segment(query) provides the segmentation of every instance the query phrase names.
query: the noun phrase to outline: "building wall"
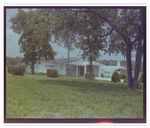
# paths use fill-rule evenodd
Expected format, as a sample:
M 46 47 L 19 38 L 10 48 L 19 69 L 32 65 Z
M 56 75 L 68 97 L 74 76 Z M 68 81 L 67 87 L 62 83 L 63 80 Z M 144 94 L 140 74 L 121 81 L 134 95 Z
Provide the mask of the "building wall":
M 120 74 L 126 74 L 126 70 L 122 69 L 109 71 L 105 71 L 103 68 L 101 71 L 104 75 L 105 76 L 112 76 L 112 74 L 116 71 Z
M 26 68 L 26 72 L 31 72 L 30 67 L 30 65 L 27 65 Z
M 106 71 L 102 70 L 102 72 L 104 75 L 105 76 L 112 76 L 112 75 L 114 71 Z
M 99 66 L 93 65 L 92 66 L 92 73 L 93 71 L 98 78 L 99 76 Z M 90 72 L 90 65 L 87 65 L 87 70 L 85 71 Z
M 47 69 L 57 69 L 59 72 L 59 65 L 55 63 L 43 62 L 42 61 L 39 65 L 39 63 L 35 63 L 34 67 L 34 71 L 37 72 L 42 72 L 46 73 L 47 71 Z M 29 68 L 32 66 L 30 65 L 28 65 L 26 68 L 26 72 L 30 72 L 33 70 Z
M 126 74 L 126 70 L 124 69 L 118 69 L 120 70 L 115 70 L 120 74 Z
M 46 73 L 47 71 L 47 69 L 56 69 L 57 67 L 56 63 L 42 62 L 40 63 L 42 64 L 36 64 L 35 69 L 35 71 L 39 72 L 43 72 Z
M 66 75 L 66 65 L 64 64 L 57 64 L 57 70 L 58 70 L 60 75 Z
M 76 65 L 71 65 L 70 63 L 69 67 L 70 71 L 69 69 L 69 76 L 76 76 Z M 66 76 L 67 74 L 67 63 L 66 65 Z
M 127 74 L 125 69 L 121 69 L 120 72 L 122 74 Z

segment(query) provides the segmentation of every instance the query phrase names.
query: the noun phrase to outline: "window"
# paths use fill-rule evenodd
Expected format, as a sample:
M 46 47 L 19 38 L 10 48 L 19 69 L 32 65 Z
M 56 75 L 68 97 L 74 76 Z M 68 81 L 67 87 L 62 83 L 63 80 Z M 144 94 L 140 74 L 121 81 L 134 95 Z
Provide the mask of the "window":
M 49 68 L 54 68 L 54 65 L 44 65 L 44 67 Z
M 50 68 L 54 68 L 54 65 L 49 65 Z

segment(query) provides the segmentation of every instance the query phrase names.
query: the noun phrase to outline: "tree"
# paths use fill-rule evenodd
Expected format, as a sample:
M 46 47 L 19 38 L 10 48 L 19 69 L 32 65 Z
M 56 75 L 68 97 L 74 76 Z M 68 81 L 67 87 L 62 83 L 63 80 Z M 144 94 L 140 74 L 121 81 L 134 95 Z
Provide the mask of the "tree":
M 141 61 L 143 53 L 143 43 L 141 42 L 145 41 L 144 38 L 145 31 L 144 33 L 145 29 L 144 24 L 144 19 L 147 19 L 145 17 L 146 13 L 145 15 L 145 9 L 140 9 L 140 30 L 139 28 L 140 37 L 137 42 L 138 44 L 137 45 L 136 58 L 135 69 L 135 73 L 133 81 L 133 89 L 137 89 L 138 85 L 138 81 L 140 69 Z
M 69 77 L 70 73 L 70 68 L 69 61 L 70 55 L 70 51 L 73 51 L 74 49 L 74 44 L 76 40 L 76 34 L 74 30 L 75 28 L 73 27 L 74 21 L 74 20 L 71 16 L 67 11 L 68 10 L 62 9 L 56 9 L 58 10 L 54 10 L 53 14 L 54 18 L 54 30 L 53 28 L 54 42 L 56 43 L 60 46 L 62 46 L 67 49 L 68 53 L 67 70 L 67 74 Z
M 90 13 L 89 12 L 90 9 L 79 9 L 75 10 L 70 10 L 75 13 L 77 21 L 76 27 L 79 35 L 78 40 L 76 44 L 76 48 L 80 48 L 83 52 L 82 54 L 82 58 L 85 59 L 87 58 L 90 62 L 90 80 L 92 80 L 92 61 L 98 59 L 100 55 L 101 55 L 99 51 L 104 51 L 107 46 L 107 44 L 106 37 L 114 30 L 110 29 L 106 29 L 107 24 L 106 23 L 104 20 L 101 20 L 97 18 L 97 16 Z M 102 13 L 106 13 L 105 12 L 104 10 L 96 9 L 94 10 L 93 8 L 93 11 L 101 11 Z
M 109 62 L 111 61 L 109 61 L 105 59 L 105 60 L 99 62 L 102 64 L 106 65 L 110 65 Z
M 20 53 L 24 53 L 23 63 L 24 61 L 27 65 L 30 61 L 31 62 L 32 74 L 34 74 L 34 64 L 35 64 L 37 60 L 45 59 L 47 60 L 52 59 L 53 61 L 55 54 L 56 56 L 56 52 L 54 52 L 50 44 L 49 45 L 49 41 L 51 41 L 51 26 L 50 22 L 51 20 L 49 14 L 50 16 L 50 13 L 39 9 L 34 11 L 30 9 L 31 10 L 25 11 L 21 9 L 18 9 L 18 12 L 15 17 L 11 17 L 10 21 L 12 24 L 11 29 L 13 29 L 13 33 L 14 32 L 20 35 L 21 34 L 18 44 L 20 45 Z
M 118 53 L 121 52 L 124 56 L 124 54 L 126 55 L 127 63 L 128 84 L 128 88 L 134 88 L 133 83 L 132 74 L 131 57 L 131 52 L 137 48 L 137 43 L 140 39 L 141 38 L 141 34 L 139 30 L 140 26 L 140 13 L 139 9 L 119 9 L 117 14 L 116 17 L 111 18 L 103 15 L 100 13 L 95 13 L 91 11 L 90 12 L 95 14 L 96 15 L 101 19 L 105 20 L 114 30 L 110 36 L 110 38 L 109 43 L 110 41 L 109 49 L 109 53 L 114 53 L 114 52 Z M 138 74 L 138 70 L 139 64 L 135 69 L 137 72 Z M 140 64 L 140 61 L 139 62 Z
M 11 57 L 7 57 L 6 55 L 6 66 L 16 64 L 15 58 Z M 15 62 L 15 63 L 14 64 L 14 62 Z
M 109 49 L 110 51 L 115 49 L 117 53 L 118 52 L 121 52 L 122 54 L 126 54 L 127 63 L 127 67 L 128 83 L 128 88 L 133 88 L 132 85 L 133 85 L 132 74 L 131 56 L 131 52 L 136 48 L 134 47 L 136 43 L 139 38 L 140 34 L 139 33 L 139 14 L 138 10 L 134 9 L 123 9 L 121 10 L 120 11 L 120 15 L 118 16 L 118 20 L 116 30 L 111 36 L 111 40 L 110 41 L 111 43 Z
M 140 31 L 141 27 L 140 21 L 141 22 L 142 21 L 140 16 L 140 12 L 139 9 L 129 9 L 125 8 L 127 9 L 118 9 L 117 12 L 119 13 L 112 13 L 116 11 L 117 10 L 111 9 L 107 9 L 108 11 L 103 10 L 99 11 L 94 11 L 96 10 L 89 9 L 83 12 L 85 12 L 90 13 L 97 16 L 100 20 L 103 20 L 108 23 L 108 25 L 112 31 L 109 32 L 113 33 L 110 35 L 110 42 L 109 53 L 112 53 L 117 52 L 115 53 L 121 52 L 124 56 L 124 54 L 126 55 L 127 63 L 128 84 L 128 88 L 133 88 L 133 89 L 137 86 L 133 86 L 132 72 L 131 59 L 131 53 L 132 51 L 137 49 L 137 45 L 140 45 L 136 42 L 139 42 L 140 38 L 142 38 L 142 35 Z M 137 65 L 135 69 L 137 74 L 136 77 L 137 77 L 139 73 L 138 68 L 139 70 L 141 56 L 138 54 L 139 60 Z M 142 45 L 140 50 L 139 48 L 139 51 L 142 51 L 142 47 L 143 47 Z M 144 10 L 143 14 L 143 16 L 145 12 Z M 135 81 L 137 81 L 136 78 Z M 106 13 L 103 13 L 104 12 Z M 108 12 L 110 13 L 107 13 Z M 113 31 L 114 30 L 116 31 Z
M 55 41 L 59 44 L 57 45 L 61 45 L 62 46 L 63 44 L 64 48 L 65 48 L 68 50 L 68 54 L 67 69 L 67 73 L 68 77 L 70 73 L 69 74 L 70 70 L 69 61 L 70 55 L 70 51 L 73 51 L 74 50 L 74 46 L 75 40 L 76 40 L 74 35 L 73 32 L 70 31 L 66 29 L 65 28 L 62 32 L 61 30 L 61 35 L 60 33 L 59 38 L 60 42 L 58 42 L 58 40 Z
M 21 57 L 15 57 L 17 58 L 11 57 L 7 57 L 6 55 L 6 66 L 11 65 L 16 65 L 22 62 L 23 58 Z
M 90 71 L 91 81 L 92 79 L 92 60 L 96 60 L 99 56 L 99 50 L 105 50 L 103 49 L 107 46 L 106 43 L 106 37 L 115 29 L 110 29 L 109 27 L 105 28 L 108 24 L 103 20 L 99 20 L 95 14 L 94 15 L 89 12 L 89 11 L 93 9 L 79 9 L 70 8 L 68 9 L 59 9 L 56 11 L 54 11 L 54 27 L 55 29 L 54 34 L 57 38 L 59 36 L 58 32 L 60 32 L 60 33 L 65 29 L 69 32 L 71 31 L 73 34 L 76 33 L 78 38 L 78 39 L 75 46 L 77 47 L 75 48 L 80 48 L 83 52 L 82 57 L 85 61 L 86 57 L 90 62 Z M 111 11 L 100 9 L 94 9 L 93 8 L 94 13 L 99 12 L 105 15 L 107 14 L 108 15 L 111 17 L 115 16 L 116 11 Z

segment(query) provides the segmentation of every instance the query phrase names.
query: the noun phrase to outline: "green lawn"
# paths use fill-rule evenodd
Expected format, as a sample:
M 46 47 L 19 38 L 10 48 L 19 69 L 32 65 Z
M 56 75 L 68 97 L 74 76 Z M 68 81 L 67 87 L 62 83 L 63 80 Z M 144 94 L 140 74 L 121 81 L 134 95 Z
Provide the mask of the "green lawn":
M 33 75 L 17 76 L 13 76 L 7 73 L 6 76 L 6 118 L 143 118 L 143 95 L 141 92 L 135 91 L 128 89 L 126 83 L 115 83 L 97 80 L 92 81 L 92 82 L 81 77 L 72 77 L 60 76 L 57 78 L 51 78 L 44 75 Z
M 104 78 L 111 78 L 111 76 L 103 76 L 105 77 L 101 77 Z

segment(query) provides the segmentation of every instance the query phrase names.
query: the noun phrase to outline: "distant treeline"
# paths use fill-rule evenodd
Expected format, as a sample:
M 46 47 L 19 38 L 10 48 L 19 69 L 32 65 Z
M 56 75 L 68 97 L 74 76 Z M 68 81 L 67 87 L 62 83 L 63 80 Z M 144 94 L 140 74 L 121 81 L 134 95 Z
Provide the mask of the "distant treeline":
M 119 61 L 113 60 L 108 60 L 104 59 L 106 60 L 100 60 L 96 61 L 102 64 L 104 64 L 110 66 L 117 66 L 117 62 Z M 127 67 L 126 66 L 126 60 L 121 60 L 123 61 L 120 61 L 121 66 Z M 131 63 L 132 65 L 132 70 L 135 70 L 135 62 L 132 61 Z M 140 68 L 140 72 L 143 72 L 143 63 L 142 61 Z
M 22 63 L 23 57 L 15 57 L 17 58 L 11 57 L 7 57 L 6 55 L 6 66 L 10 65 L 14 65 L 12 64 L 17 65 L 21 63 Z M 100 60 L 96 61 L 102 64 L 104 64 L 110 66 L 116 66 L 118 61 L 114 60 L 108 60 L 104 59 L 106 60 Z M 123 61 L 120 61 L 121 66 L 122 66 L 126 67 L 126 60 L 121 60 Z M 132 69 L 135 70 L 135 62 L 132 61 Z M 140 72 L 143 72 L 143 63 L 141 63 L 140 70 Z
M 15 57 L 17 58 L 11 57 L 7 57 L 6 55 L 6 66 L 11 65 L 17 65 L 21 63 L 22 63 L 23 57 Z

